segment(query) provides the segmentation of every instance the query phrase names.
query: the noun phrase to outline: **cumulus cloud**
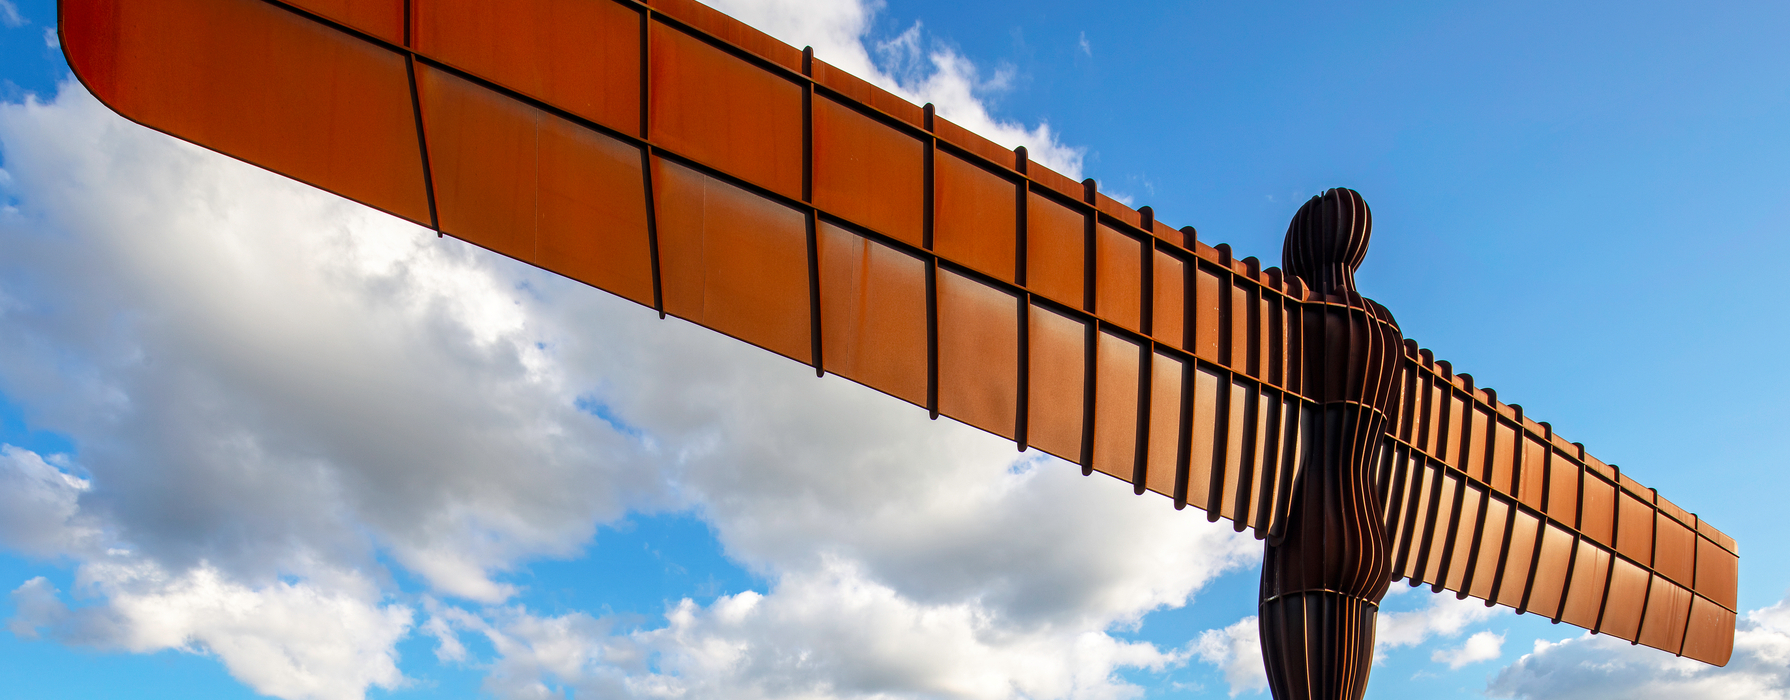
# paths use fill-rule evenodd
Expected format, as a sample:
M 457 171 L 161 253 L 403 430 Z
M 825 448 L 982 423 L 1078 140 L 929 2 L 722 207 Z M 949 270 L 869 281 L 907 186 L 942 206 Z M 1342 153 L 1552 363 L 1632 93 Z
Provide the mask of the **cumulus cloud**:
M 1502 670 L 1488 682 L 1487 695 L 1526 700 L 1580 699 L 1585 700 L 1727 700 L 1733 698 L 1780 700 L 1790 698 L 1790 597 L 1772 606 L 1747 613 L 1738 621 L 1733 654 L 1729 664 L 1720 668 L 1604 636 L 1585 635 L 1559 642 L 1537 641 L 1533 651 Z
M 1456 637 L 1472 625 L 1500 614 L 1499 609 L 1486 607 L 1483 602 L 1475 599 L 1458 599 L 1449 594 L 1429 595 L 1426 607 L 1407 612 L 1383 612 L 1378 615 L 1376 631 L 1376 658 L 1382 658 L 1386 650 L 1401 647 L 1416 646 L 1436 637 Z
M 1436 662 L 1445 663 L 1452 669 L 1457 670 L 1467 665 L 1496 659 L 1502 655 L 1502 647 L 1504 635 L 1488 631 L 1481 631 L 1472 635 L 1459 647 L 1440 649 L 1432 653 L 1431 659 Z
M 53 456 L 48 460 L 34 452 L 9 445 L 0 445 L 0 547 L 39 557 L 53 557 L 72 552 L 87 551 L 98 543 L 97 526 L 79 514 L 78 498 L 92 487 L 90 480 L 67 473 L 68 459 L 64 456 Z
M 106 605 L 71 609 L 59 600 L 56 590 L 42 576 L 29 580 L 12 594 L 18 612 L 9 624 L 15 634 L 32 639 L 42 633 L 67 642 L 139 652 L 175 649 L 215 654 L 232 675 L 259 693 L 285 698 L 344 700 L 362 697 L 367 687 L 397 688 L 402 680 L 393 646 L 409 630 L 412 614 L 406 606 L 379 603 L 380 596 L 369 580 L 351 573 L 337 573 L 314 582 L 275 582 L 256 588 L 229 581 L 216 570 L 202 565 L 174 575 L 149 562 L 127 558 L 82 567 L 82 586 L 108 599 Z
M 1227 627 L 1203 632 L 1192 644 L 1192 650 L 1200 659 L 1221 669 L 1229 688 L 1229 696 L 1234 697 L 1245 692 L 1260 692 L 1269 689 L 1260 645 L 1259 622 L 1257 616 L 1249 616 Z
M 505 698 L 547 697 L 569 690 L 594 697 L 787 698 L 953 697 L 958 698 L 1121 698 L 1136 691 L 1113 675 L 1120 668 L 1162 669 L 1180 658 L 1146 643 L 1128 642 L 1095 632 L 1045 628 L 1008 630 L 972 603 L 929 605 L 915 603 L 891 588 L 869 580 L 848 563 L 840 562 L 817 574 L 789 577 L 770 595 L 750 591 L 720 598 L 705 608 L 686 598 L 668 610 L 663 628 L 612 635 L 610 622 L 581 613 L 541 618 L 518 609 L 505 610 L 491 620 L 464 614 L 453 615 L 455 625 L 486 637 L 501 656 L 486 688 Z

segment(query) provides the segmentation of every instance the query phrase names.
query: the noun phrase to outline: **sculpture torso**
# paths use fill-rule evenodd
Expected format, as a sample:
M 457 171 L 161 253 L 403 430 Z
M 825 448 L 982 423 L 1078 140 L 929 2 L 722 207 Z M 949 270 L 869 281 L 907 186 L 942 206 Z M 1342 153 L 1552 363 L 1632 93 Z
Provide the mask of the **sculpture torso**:
M 1372 480 L 1372 460 L 1384 433 L 1388 414 L 1398 398 L 1397 373 L 1402 356 L 1402 336 L 1394 319 L 1383 307 L 1350 291 L 1309 302 L 1305 312 L 1305 362 L 1308 392 L 1320 404 L 1311 415 L 1303 467 L 1294 492 L 1283 536 L 1266 549 L 1261 594 L 1263 601 L 1296 592 L 1328 590 L 1378 603 L 1389 586 L 1388 539 L 1381 517 L 1382 507 Z

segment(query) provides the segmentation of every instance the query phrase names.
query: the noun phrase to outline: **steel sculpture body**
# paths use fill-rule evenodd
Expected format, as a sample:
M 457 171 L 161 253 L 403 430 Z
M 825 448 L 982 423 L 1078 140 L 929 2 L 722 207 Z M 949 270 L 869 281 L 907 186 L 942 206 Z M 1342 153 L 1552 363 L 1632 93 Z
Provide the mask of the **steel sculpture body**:
M 73 71 L 99 99 L 127 118 L 814 366 L 977 427 L 1155 492 L 1267 539 L 1260 620 L 1276 698 L 1359 698 L 1370 665 L 1374 608 L 1390 581 L 1407 580 L 1720 665 L 1733 649 L 1738 557 L 1734 541 L 1403 338 L 1388 312 L 1355 293 L 1352 274 L 1367 246 L 1368 211 L 1355 193 L 1336 189 L 1302 208 L 1288 234 L 1285 274 L 1158 222 L 1148 207 L 1134 210 L 1029 160 L 1023 148 L 1011 151 L 690 0 L 295 0 L 61 0 L 59 30 Z
M 1378 606 L 1391 581 L 1388 531 L 1381 518 L 1384 508 L 1374 481 L 1373 459 L 1383 441 L 1402 387 L 1397 383 L 1405 343 L 1389 311 L 1356 293 L 1353 275 L 1365 256 L 1371 232 L 1371 212 L 1353 190 L 1334 189 L 1305 203 L 1290 225 L 1282 253 L 1287 273 L 1300 279 L 1316 294 L 1305 310 L 1304 327 L 1312 330 L 1300 359 L 1312 381 L 1306 394 L 1315 402 L 1306 436 L 1310 442 L 1298 483 L 1294 484 L 1284 537 L 1269 539 L 1264 557 L 1258 621 L 1267 676 L 1275 698 L 1360 698 L 1365 691 L 1372 659 Z

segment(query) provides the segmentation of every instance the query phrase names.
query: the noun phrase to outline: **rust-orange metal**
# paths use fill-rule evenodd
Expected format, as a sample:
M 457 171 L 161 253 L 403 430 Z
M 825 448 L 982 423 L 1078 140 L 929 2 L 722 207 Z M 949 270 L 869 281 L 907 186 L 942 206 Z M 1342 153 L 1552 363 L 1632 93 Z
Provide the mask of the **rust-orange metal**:
M 1729 660 L 1736 617 L 1736 542 L 1403 339 L 1385 310 L 1353 294 L 1348 263 L 1355 229 L 1365 250 L 1366 218 L 1310 218 L 1356 195 L 1336 190 L 1302 210 L 1288 236 L 1289 274 L 1214 246 L 1063 176 L 787 45 L 691 0 L 515 0 L 499 10 L 472 0 L 62 0 L 60 30 L 74 72 L 99 99 L 132 120 L 716 330 L 1097 471 L 1202 510 L 1270 541 L 1262 591 L 1265 645 L 1317 644 L 1314 614 L 1368 638 L 1325 642 L 1337 655 L 1301 672 L 1269 656 L 1277 697 L 1358 697 L 1371 659 L 1371 603 L 1391 580 L 1432 586 L 1718 665 Z M 1311 548 L 1309 532 L 1347 532 L 1367 548 L 1348 555 Z M 1354 495 L 1350 503 L 1300 496 L 1322 482 Z M 1372 347 L 1346 367 L 1342 348 Z

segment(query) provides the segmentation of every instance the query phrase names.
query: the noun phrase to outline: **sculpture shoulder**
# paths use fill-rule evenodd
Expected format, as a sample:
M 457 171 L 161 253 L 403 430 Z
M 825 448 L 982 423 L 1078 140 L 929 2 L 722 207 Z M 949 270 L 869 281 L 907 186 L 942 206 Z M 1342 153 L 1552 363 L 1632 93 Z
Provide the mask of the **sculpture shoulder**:
M 1389 325 L 1402 336 L 1402 330 L 1394 317 L 1388 309 L 1374 300 L 1363 297 L 1363 301 L 1374 311 L 1375 316 Z

